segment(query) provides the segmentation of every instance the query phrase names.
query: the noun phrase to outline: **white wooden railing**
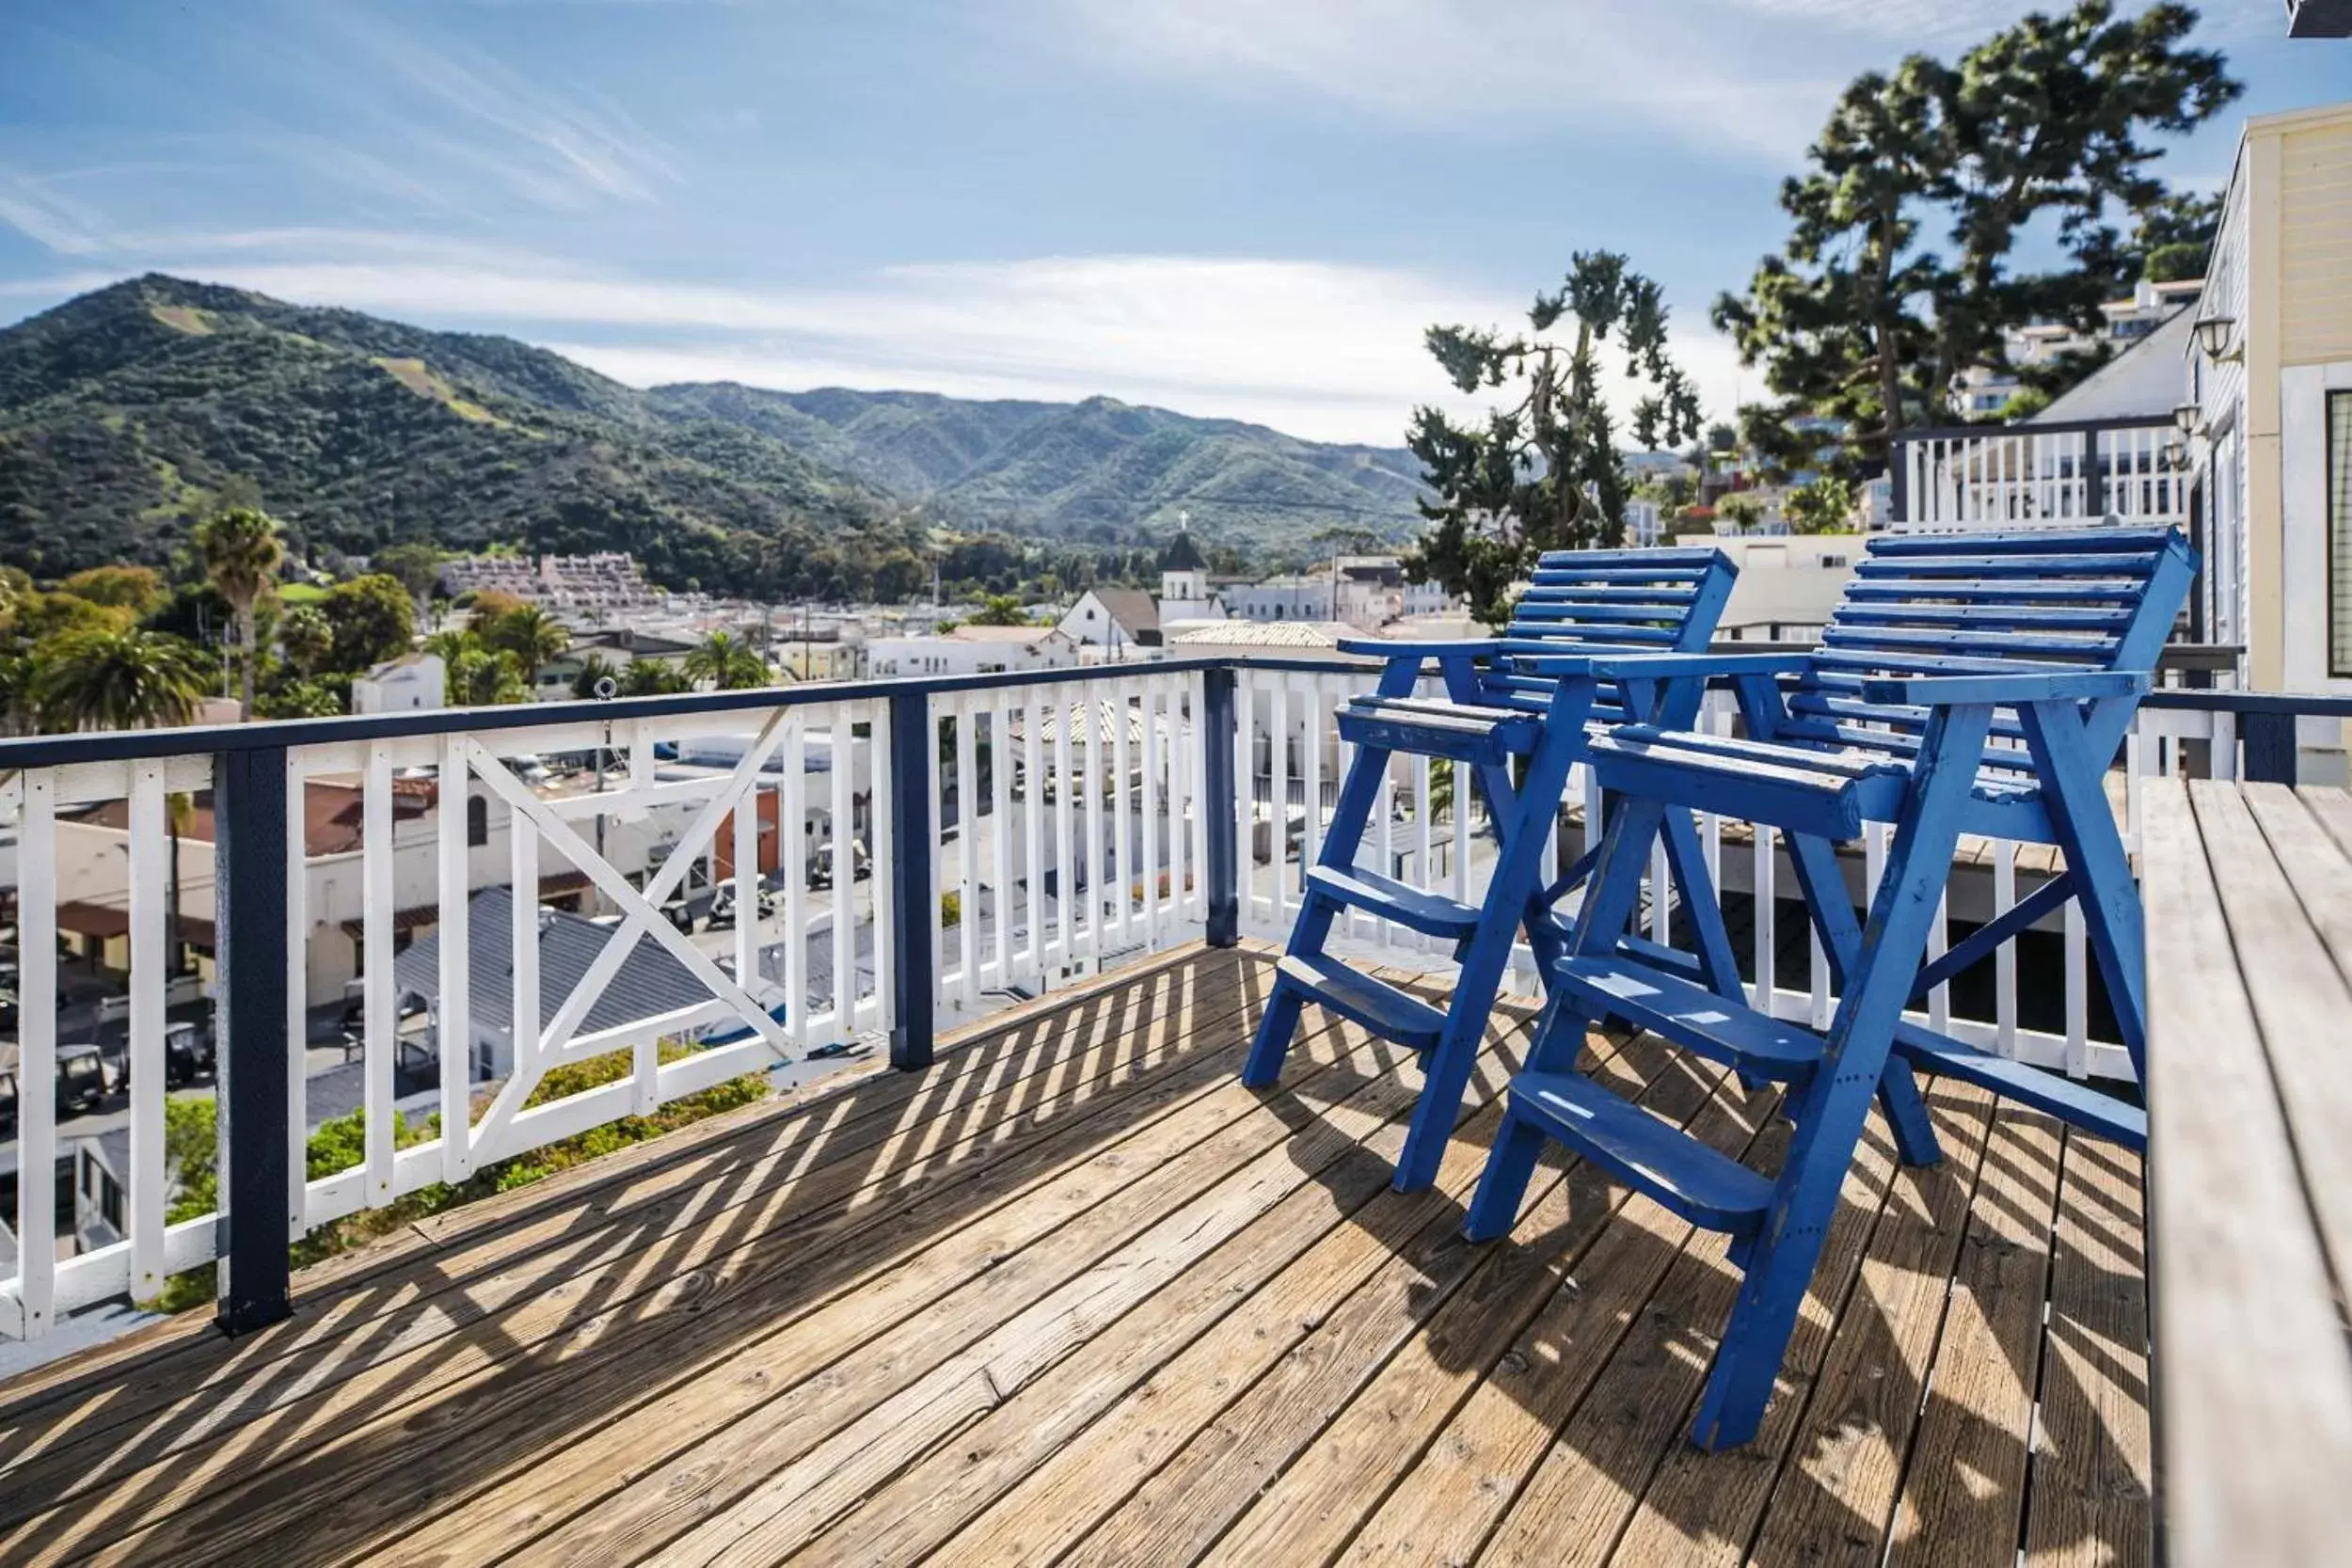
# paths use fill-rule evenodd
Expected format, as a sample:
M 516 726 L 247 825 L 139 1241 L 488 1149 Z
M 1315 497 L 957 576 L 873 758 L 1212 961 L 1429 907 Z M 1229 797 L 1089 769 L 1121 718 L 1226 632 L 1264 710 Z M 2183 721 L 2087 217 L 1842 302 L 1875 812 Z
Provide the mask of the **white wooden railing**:
M 1899 531 L 1951 532 L 1971 530 L 2094 524 L 2110 517 L 2131 524 L 2188 526 L 2190 475 L 2177 460 L 2178 433 L 2169 417 L 2144 420 L 1942 429 L 1901 433 L 1895 443 L 1893 530 Z
M 1232 932 L 1285 937 L 1349 757 L 1331 715 L 1375 673 L 1346 663 L 1201 660 L 1001 679 L 886 683 L 464 715 L 405 715 L 160 736 L 0 741 L 0 834 L 12 873 L 19 966 L 12 1160 L 17 1199 L 0 1252 L 0 1333 L 37 1337 L 60 1314 L 114 1297 L 152 1298 L 169 1276 L 252 1246 L 262 1257 L 313 1228 L 751 1071 L 791 1084 L 827 1069 L 821 1057 L 885 1040 L 901 1066 L 928 1060 L 929 1034 L 1148 951 Z M 230 1243 L 218 1213 L 166 1221 L 176 1199 L 165 1136 L 167 1088 L 167 1038 L 188 986 L 167 977 L 174 862 L 185 920 L 219 911 L 221 969 L 199 972 L 240 1021 L 223 1043 L 217 1097 L 233 1122 L 266 1073 L 285 1098 L 268 1212 Z M 2124 1053 L 2095 1035 L 2084 932 L 2071 914 L 2045 924 L 2061 955 L 2053 967 L 2000 951 L 1990 1005 L 1962 1017 L 1940 989 L 1921 1016 L 1966 1040 L 2080 1076 L 2125 1076 Z M 1491 841 L 1467 768 L 1413 757 L 1392 765 L 1360 857 L 1406 881 L 1476 901 L 1492 869 Z M 1710 814 L 1699 827 L 1717 886 L 1750 897 L 1757 994 L 1775 1013 L 1825 1024 L 1836 1000 L 1818 941 L 1804 983 L 1782 984 L 1775 961 L 1799 908 L 1786 857 L 1771 833 Z M 2140 779 L 2186 768 L 2237 770 L 2244 725 L 2222 707 L 2145 707 L 2125 750 L 2124 811 L 2136 844 Z M 120 1128 L 128 1145 L 120 1235 L 76 1240 L 57 1227 L 54 1167 L 91 1132 Z M 95 1025 L 99 972 L 120 992 L 128 1079 L 97 1112 L 59 1117 L 52 1093 L 59 1053 Z M 1951 923 L 1975 924 L 2033 892 L 2037 850 L 1995 841 L 1954 889 Z M 309 1175 L 304 1153 L 330 1085 L 354 1078 L 362 1148 L 351 1167 Z M 1343 940 L 1442 974 L 1451 958 L 1442 943 L 1356 913 Z M 528 1104 L 552 1069 L 620 1053 L 625 1069 L 598 1085 Z M 550 971 L 542 925 L 602 920 L 583 969 Z M 173 800 L 215 787 L 218 847 L 179 820 Z M 671 916 L 707 904 L 728 885 L 734 930 L 686 932 Z M 527 754 L 603 764 L 555 788 L 516 761 Z M 336 1060 L 331 1019 L 357 974 L 350 1062 Z M 1598 800 L 1580 773 L 1559 831 L 1580 836 Z M 251 1121 L 228 1126 L 221 1148 L 255 1181 Z M 99 961 L 60 957 L 66 929 L 107 933 Z M 246 797 L 274 768 L 293 807 L 272 815 Z M 1875 886 L 1885 844 L 1867 838 L 1854 861 L 1857 886 Z M 1668 936 L 1671 901 L 1650 899 L 1652 937 Z M 1729 704 L 1711 698 L 1703 721 L 1727 731 Z M 278 835 L 274 858 L 251 836 L 257 820 Z M 1523 952 L 1514 984 L 1536 986 Z

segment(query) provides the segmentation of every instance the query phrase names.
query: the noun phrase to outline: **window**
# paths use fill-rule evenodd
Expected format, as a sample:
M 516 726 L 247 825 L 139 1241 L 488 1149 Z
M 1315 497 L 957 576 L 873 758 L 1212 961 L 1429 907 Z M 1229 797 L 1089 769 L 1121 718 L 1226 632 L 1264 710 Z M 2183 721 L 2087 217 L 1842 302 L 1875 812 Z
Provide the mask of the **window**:
M 467 841 L 469 847 L 485 847 L 488 841 L 487 801 L 483 796 L 469 795 L 467 803 Z
M 2329 670 L 2333 676 L 2352 676 L 2352 389 L 2328 393 L 2327 427 L 2328 459 L 2326 472 L 2329 584 Z

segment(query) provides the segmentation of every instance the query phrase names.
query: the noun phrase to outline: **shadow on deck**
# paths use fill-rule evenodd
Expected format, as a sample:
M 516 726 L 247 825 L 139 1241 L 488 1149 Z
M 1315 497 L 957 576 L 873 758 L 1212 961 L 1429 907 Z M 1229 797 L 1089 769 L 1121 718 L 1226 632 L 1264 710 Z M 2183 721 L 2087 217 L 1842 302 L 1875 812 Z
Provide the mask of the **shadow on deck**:
M 1847 1189 L 1778 1398 L 1756 1445 L 1710 1458 L 1687 1447 L 1689 1415 L 1735 1287 L 1720 1243 L 1555 1153 L 1509 1243 L 1471 1248 L 1457 1231 L 1527 1020 L 1506 1012 L 1435 1193 L 1402 1197 L 1385 1184 L 1419 1075 L 1404 1053 L 1314 1015 L 1279 1091 L 1247 1092 L 1235 1071 L 1271 968 L 1265 955 L 1188 950 L 968 1033 L 920 1077 L 876 1073 L 786 1105 L 765 1105 L 463 1212 L 299 1277 L 294 1320 L 234 1343 L 180 1323 L 0 1387 L 0 1560 L 272 1563 L 683 1562 L 986 1563 L 1872 1562 L 1977 1563 L 2147 1562 L 2151 1549 L 2137 1161 L 1961 1085 L 1930 1093 L 1948 1158 L 1937 1168 L 1899 1172 L 1875 1127 Z M 1760 1096 L 1652 1040 L 1595 1041 L 1589 1065 L 1723 1148 L 1770 1167 L 1788 1133 Z

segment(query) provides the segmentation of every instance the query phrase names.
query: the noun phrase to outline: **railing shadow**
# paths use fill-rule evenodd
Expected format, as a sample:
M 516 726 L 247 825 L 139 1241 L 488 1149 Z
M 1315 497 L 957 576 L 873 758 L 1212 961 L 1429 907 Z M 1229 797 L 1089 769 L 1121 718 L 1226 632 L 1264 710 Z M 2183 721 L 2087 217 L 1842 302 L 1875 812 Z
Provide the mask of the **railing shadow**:
M 1138 981 L 1119 982 L 983 1036 L 919 1081 L 886 1075 L 628 1175 L 537 1196 L 486 1227 L 448 1215 L 445 1242 L 349 1267 L 323 1289 L 305 1281 L 293 1323 L 236 1343 L 205 1339 L 49 1389 L 25 1408 L 0 1410 L 0 1558 L 74 1553 L 143 1530 L 168 1528 L 177 1554 L 236 1556 L 262 1540 L 345 1544 L 362 1530 L 395 1531 L 544 1452 L 603 1429 L 692 1368 L 707 1369 L 988 1213 L 1029 1181 L 1084 1163 L 1180 1101 L 1229 1078 L 1241 1013 L 1263 987 L 1263 964 L 1203 950 Z M 416 1416 L 366 1423 L 405 1404 Z

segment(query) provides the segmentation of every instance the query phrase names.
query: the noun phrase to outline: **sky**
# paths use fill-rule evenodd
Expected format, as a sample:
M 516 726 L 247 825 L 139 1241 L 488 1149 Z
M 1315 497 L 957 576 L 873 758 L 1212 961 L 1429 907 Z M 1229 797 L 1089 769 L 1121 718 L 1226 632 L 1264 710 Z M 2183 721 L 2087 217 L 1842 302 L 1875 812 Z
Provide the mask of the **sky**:
M 697 378 L 1072 400 L 1098 393 L 1330 439 L 1398 443 L 1415 403 L 1452 401 L 1420 338 L 1432 322 L 1506 325 L 1583 249 L 1619 249 L 1665 288 L 1678 355 L 1718 416 L 1759 388 L 1705 315 L 1786 232 L 1775 197 L 1847 79 L 1918 48 L 1947 55 L 2034 8 L 2010 0 L 0 0 L 0 324 L 152 269 L 453 329 L 513 333 L 638 386 Z M 2240 106 L 2169 150 L 2163 172 L 2182 185 L 2219 185 L 2243 116 L 2330 102 L 2352 92 L 2352 43 L 2287 41 L 2280 0 L 2207 0 L 2204 31 L 2249 86 Z

